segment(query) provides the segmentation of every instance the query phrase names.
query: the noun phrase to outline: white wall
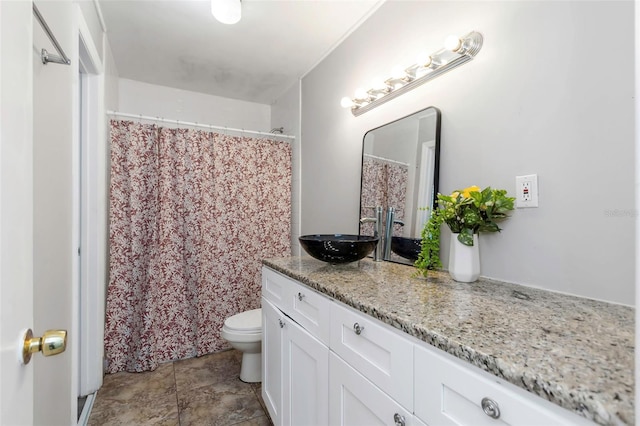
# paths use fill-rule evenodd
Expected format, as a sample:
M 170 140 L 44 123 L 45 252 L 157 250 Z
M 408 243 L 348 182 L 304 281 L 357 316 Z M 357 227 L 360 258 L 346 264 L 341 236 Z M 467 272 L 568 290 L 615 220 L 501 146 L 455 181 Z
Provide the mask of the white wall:
M 300 247 L 298 241 L 300 235 L 301 218 L 300 199 L 301 181 L 300 177 L 301 173 L 300 124 L 300 81 L 286 91 L 271 107 L 271 128 L 276 128 L 283 127 L 283 134 L 296 136 L 296 139 L 291 142 L 292 146 L 292 210 L 291 227 L 292 255 L 300 255 Z
M 97 13 L 95 4 L 93 0 L 79 0 L 75 2 L 79 8 L 90 32 L 90 37 L 96 44 L 98 48 L 99 61 L 104 62 L 105 57 L 102 49 L 103 29 L 101 25 L 100 19 Z
M 236 100 L 145 83 L 127 79 L 119 79 L 119 112 L 144 115 L 168 119 L 172 119 L 233 128 L 270 132 L 271 116 L 270 106 L 268 105 Z
M 107 37 L 103 37 L 103 50 L 105 73 L 105 108 L 108 110 L 117 110 L 119 105 L 119 77 L 117 67 L 115 63 L 109 42 Z
M 470 185 L 491 186 L 514 191 L 516 175 L 538 173 L 540 189 L 540 208 L 515 211 L 500 234 L 486 234 L 481 237 L 481 267 L 483 276 L 631 305 L 634 299 L 634 203 L 633 2 L 392 2 L 385 3 L 377 12 L 302 80 L 302 233 L 357 231 L 362 136 L 367 130 L 431 105 L 442 110 L 441 193 Z M 480 31 L 486 37 L 483 49 L 473 61 L 357 118 L 339 106 L 340 99 L 380 75 L 386 75 L 395 63 L 410 64 L 421 51 L 434 52 L 448 34 L 463 34 L 471 30 Z M 443 231 L 442 251 L 445 264 L 448 256 L 448 233 Z
M 55 52 L 39 24 L 34 20 L 33 99 L 34 193 L 34 334 L 39 335 L 49 329 L 64 329 L 69 331 L 66 352 L 57 356 L 45 359 L 39 356 L 34 361 L 35 384 L 34 393 L 35 405 L 34 424 L 68 424 L 72 418 L 73 390 L 75 386 L 73 365 L 79 339 L 74 333 L 74 316 L 73 295 L 74 273 L 73 266 L 77 249 L 74 245 L 73 175 L 74 171 L 73 150 L 74 136 L 72 98 L 74 94 L 73 86 L 77 71 L 77 55 L 72 55 L 78 39 L 74 34 L 73 3 L 69 1 L 38 2 L 37 6 L 62 47 L 76 65 L 41 64 L 38 53 L 42 47 Z

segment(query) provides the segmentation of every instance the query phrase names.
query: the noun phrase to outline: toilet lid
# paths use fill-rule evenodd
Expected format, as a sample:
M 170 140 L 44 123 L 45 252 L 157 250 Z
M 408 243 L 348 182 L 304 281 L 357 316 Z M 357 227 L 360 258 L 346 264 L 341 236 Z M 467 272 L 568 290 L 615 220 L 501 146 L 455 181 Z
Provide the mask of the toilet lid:
M 225 320 L 224 325 L 230 330 L 248 333 L 255 332 L 260 332 L 262 327 L 262 319 L 261 310 L 260 308 L 233 315 Z

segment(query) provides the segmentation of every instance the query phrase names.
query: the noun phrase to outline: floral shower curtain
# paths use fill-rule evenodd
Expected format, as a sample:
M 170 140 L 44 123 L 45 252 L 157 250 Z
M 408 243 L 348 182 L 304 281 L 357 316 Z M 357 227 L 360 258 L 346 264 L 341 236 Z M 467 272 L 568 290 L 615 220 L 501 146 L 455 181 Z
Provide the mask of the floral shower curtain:
M 361 217 L 375 217 L 375 206 L 382 206 L 384 215 L 389 205 L 395 208 L 394 216 L 396 220 L 403 220 L 405 215 L 405 208 L 408 177 L 408 165 L 391 162 L 375 157 L 364 156 L 362 167 L 361 213 Z M 374 235 L 375 225 L 370 222 L 365 224 L 361 224 L 360 233 L 364 235 Z M 393 236 L 403 235 L 401 225 L 394 225 Z
M 172 129 L 127 121 L 111 120 L 110 254 L 110 280 L 107 295 L 105 346 L 108 372 L 153 370 L 162 362 L 207 354 L 229 347 L 219 334 L 224 320 L 232 314 L 260 307 L 261 281 L 261 258 L 290 255 L 291 148 L 289 143 L 266 139 L 231 136 L 189 129 Z

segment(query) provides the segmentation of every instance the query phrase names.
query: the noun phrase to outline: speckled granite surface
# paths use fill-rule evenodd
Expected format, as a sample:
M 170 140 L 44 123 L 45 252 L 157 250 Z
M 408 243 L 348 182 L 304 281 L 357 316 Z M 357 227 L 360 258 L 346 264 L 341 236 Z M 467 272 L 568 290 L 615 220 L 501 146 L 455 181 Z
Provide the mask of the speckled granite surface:
M 310 258 L 265 259 L 264 264 L 315 289 L 533 393 L 601 424 L 635 424 L 634 399 L 634 309 L 627 307 L 509 284 L 484 280 L 469 284 L 453 282 L 447 273 L 435 272 L 428 278 L 414 277 L 415 268 L 387 262 L 374 262 L 368 259 L 344 265 L 331 265 Z

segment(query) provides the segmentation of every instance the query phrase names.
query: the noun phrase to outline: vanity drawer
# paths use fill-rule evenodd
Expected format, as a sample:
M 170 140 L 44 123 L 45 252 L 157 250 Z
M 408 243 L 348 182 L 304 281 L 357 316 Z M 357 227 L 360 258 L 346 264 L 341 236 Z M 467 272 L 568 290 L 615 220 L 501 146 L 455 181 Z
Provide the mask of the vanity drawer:
M 460 425 L 487 426 L 508 424 L 515 425 L 594 425 L 589 420 L 571 412 L 515 386 L 470 365 L 464 365 L 463 362 L 442 351 L 432 348 L 415 345 L 415 415 L 429 425 Z M 483 411 L 483 402 L 486 407 L 488 414 Z
M 262 296 L 271 302 L 282 311 L 287 311 L 287 304 L 289 301 L 290 286 L 291 280 L 288 278 L 266 267 L 262 267 Z
M 330 348 L 343 359 L 408 410 L 413 411 L 413 345 L 411 341 L 377 320 L 351 308 L 338 303 L 333 303 L 331 309 L 331 337 Z
M 312 335 L 326 345 L 329 346 L 330 324 L 330 310 L 331 300 L 312 289 L 296 282 L 290 279 L 287 296 L 289 309 L 285 313 L 304 328 Z
M 329 318 L 331 302 L 329 298 L 302 284 L 267 267 L 262 267 L 262 296 L 271 302 L 285 314 L 291 318 L 316 338 L 326 345 L 329 346 L 330 322 Z

